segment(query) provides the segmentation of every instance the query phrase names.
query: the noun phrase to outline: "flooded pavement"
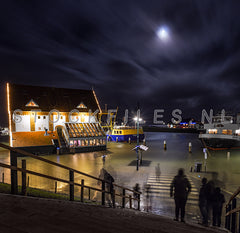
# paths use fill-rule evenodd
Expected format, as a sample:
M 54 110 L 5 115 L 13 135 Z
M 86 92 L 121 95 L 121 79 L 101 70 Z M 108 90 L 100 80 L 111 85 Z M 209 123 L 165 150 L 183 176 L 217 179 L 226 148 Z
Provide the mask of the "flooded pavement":
M 148 132 L 146 135 L 146 144 L 149 148 L 148 151 L 142 153 L 143 163 L 137 172 L 136 167 L 136 153 L 133 149 L 135 144 L 109 142 L 107 151 L 84 153 L 61 155 L 46 155 L 44 158 L 70 167 L 89 174 L 98 177 L 101 168 L 105 167 L 110 174 L 114 177 L 116 184 L 122 185 L 131 188 L 138 182 L 142 190 L 146 184 L 150 185 L 150 198 L 146 201 L 146 194 L 143 198 L 141 208 L 161 215 L 174 216 L 174 202 L 170 195 L 170 184 L 174 176 L 176 175 L 179 168 L 184 168 L 187 175 L 192 185 L 192 192 L 189 197 L 186 208 L 186 212 L 187 218 L 197 222 L 199 218 L 198 195 L 201 177 L 206 177 L 211 180 L 212 172 L 218 172 L 218 179 L 221 183 L 225 192 L 226 199 L 239 187 L 240 169 L 240 151 L 235 150 L 230 152 L 230 159 L 227 155 L 227 151 L 211 152 L 206 160 L 204 159 L 203 148 L 197 134 L 166 133 L 154 132 Z M 27 169 L 64 179 L 68 179 L 68 171 L 32 159 L 23 157 L 27 162 Z M 55 189 L 55 182 L 34 176 L 29 175 L 29 187 L 34 187 L 52 191 Z M 98 187 L 96 181 L 76 174 L 75 181 L 80 183 L 83 178 L 85 181 L 85 185 L 93 185 Z M 0 149 L 0 162 L 9 164 L 9 152 Z M 57 182 L 57 193 L 68 193 L 69 186 L 59 182 Z M 10 172 L 6 169 L 0 168 L 0 174 L 4 173 L 4 178 L 6 183 L 10 183 Z M 202 163 L 202 172 L 198 173 L 193 171 L 196 163 Z M 192 145 L 192 153 L 189 153 L 188 146 L 190 141 Z M 160 174 L 156 172 L 156 167 L 159 162 Z M 165 139 L 167 146 L 167 150 L 164 150 L 163 143 Z M 90 192 L 90 198 L 93 198 L 95 192 Z M 79 189 L 76 188 L 75 195 L 79 195 Z M 22 158 L 18 158 L 18 164 L 21 164 Z M 104 162 L 102 155 L 106 155 Z M 19 175 L 19 184 L 21 184 L 21 180 Z M 99 193 L 96 198 L 100 198 Z M 204 172 L 206 164 L 206 173 Z

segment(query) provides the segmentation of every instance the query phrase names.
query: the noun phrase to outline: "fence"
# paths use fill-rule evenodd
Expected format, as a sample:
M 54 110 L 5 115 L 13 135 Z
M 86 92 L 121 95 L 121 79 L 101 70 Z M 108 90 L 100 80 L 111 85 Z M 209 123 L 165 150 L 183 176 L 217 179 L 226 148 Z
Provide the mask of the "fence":
M 22 196 L 27 194 L 27 181 L 27 174 L 29 174 L 40 177 L 55 181 L 55 193 L 57 189 L 57 182 L 61 182 L 65 183 L 69 185 L 69 200 L 73 202 L 75 198 L 74 194 L 74 190 L 75 186 L 80 187 L 80 201 L 84 203 L 84 190 L 88 189 L 88 199 L 90 199 L 90 191 L 93 190 L 101 193 L 101 204 L 105 205 L 106 194 L 110 194 L 109 190 L 106 189 L 106 183 L 110 184 L 110 182 L 82 172 L 64 165 L 54 162 L 22 150 L 11 147 L 4 144 L 0 143 L 0 147 L 4 148 L 10 151 L 10 164 L 0 163 L 0 167 L 6 168 L 11 170 L 11 194 L 18 194 L 18 171 L 21 172 L 22 185 L 21 190 Z M 23 159 L 21 167 L 18 168 L 17 159 L 20 155 L 23 156 L 28 156 L 34 159 L 39 160 L 43 162 L 63 169 L 68 171 L 69 175 L 68 179 L 63 179 L 30 170 L 27 169 L 26 159 Z M 113 184 L 114 188 L 111 196 L 112 196 L 113 207 L 115 207 L 115 198 L 118 197 L 121 199 L 121 207 L 124 208 L 126 207 L 126 200 L 130 201 L 129 202 L 129 208 L 133 208 L 133 201 L 137 201 L 137 209 L 140 210 L 140 197 L 141 193 L 131 189 L 115 184 Z M 101 183 L 101 189 L 96 187 L 90 186 L 85 185 L 84 179 L 81 179 L 81 183 L 77 183 L 74 179 L 74 174 L 79 174 L 84 177 L 88 177 Z M 120 191 L 116 192 L 116 187 Z
M 240 192 L 240 186 L 231 197 L 226 205 L 225 225 L 225 228 L 229 230 L 233 233 L 239 232 L 240 233 L 240 207 L 237 207 L 237 196 Z M 237 214 L 238 216 L 238 222 L 237 219 Z

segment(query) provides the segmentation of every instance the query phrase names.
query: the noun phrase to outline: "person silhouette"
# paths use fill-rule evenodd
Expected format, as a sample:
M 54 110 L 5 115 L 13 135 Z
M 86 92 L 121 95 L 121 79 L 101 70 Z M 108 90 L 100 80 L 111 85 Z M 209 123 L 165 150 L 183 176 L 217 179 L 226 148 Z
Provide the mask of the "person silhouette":
M 225 198 L 223 194 L 222 195 L 220 187 L 216 187 L 214 191 L 214 198 L 212 203 L 213 213 L 213 226 L 216 226 L 216 224 L 219 228 L 221 225 L 221 219 L 223 203 L 225 202 Z
M 159 162 L 155 168 L 156 181 L 159 182 L 160 182 L 160 176 L 161 174 L 160 165 Z
M 202 185 L 199 192 L 199 206 L 202 217 L 202 224 L 205 226 L 209 225 L 208 224 L 208 220 L 207 203 L 207 197 L 206 190 L 207 178 L 203 177 L 205 178 L 202 178 Z
M 177 221 L 179 220 L 179 213 L 181 210 L 181 222 L 185 222 L 184 218 L 185 216 L 185 207 L 187 200 L 188 195 L 191 191 L 191 185 L 189 181 L 185 175 L 184 176 L 184 171 L 181 167 L 178 171 L 178 173 L 173 179 L 171 183 L 170 190 L 170 197 L 172 197 L 174 191 L 175 209 L 175 216 L 174 220 Z

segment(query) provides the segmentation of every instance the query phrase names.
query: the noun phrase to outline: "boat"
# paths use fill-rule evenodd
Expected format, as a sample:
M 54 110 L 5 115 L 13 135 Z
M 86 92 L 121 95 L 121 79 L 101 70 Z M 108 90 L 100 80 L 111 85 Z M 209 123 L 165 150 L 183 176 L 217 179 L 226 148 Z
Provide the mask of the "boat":
M 217 115 L 213 117 L 211 122 L 204 125 L 205 132 L 199 134 L 199 138 L 202 142 L 204 146 L 205 147 L 212 150 L 217 150 L 236 149 L 240 149 L 240 127 L 239 114 L 235 123 L 233 116 Z
M 141 127 L 139 127 L 139 132 L 137 128 L 138 127 L 130 126 L 114 126 L 113 129 L 108 131 L 107 135 L 107 139 L 108 141 L 123 142 L 132 142 L 137 141 L 137 134 L 139 134 L 139 142 L 141 142 L 143 141 L 145 137 L 144 135 L 143 128 Z

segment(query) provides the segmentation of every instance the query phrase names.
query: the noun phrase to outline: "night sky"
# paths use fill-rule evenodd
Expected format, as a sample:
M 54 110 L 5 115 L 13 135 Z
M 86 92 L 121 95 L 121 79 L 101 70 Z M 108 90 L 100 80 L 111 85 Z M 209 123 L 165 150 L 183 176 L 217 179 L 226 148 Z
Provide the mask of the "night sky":
M 143 118 L 148 119 L 151 125 L 154 109 L 166 109 L 165 117 L 170 120 L 170 112 L 177 107 L 183 111 L 183 117 L 193 117 L 200 118 L 202 109 L 208 110 L 213 107 L 214 113 L 224 108 L 233 113 L 240 112 L 239 91 L 240 83 L 239 79 L 240 69 L 240 1 L 224 0 L 201 1 L 197 0 L 158 0 L 154 1 L 138 0 L 134 1 L 126 0 L 57 0 L 45 1 L 9 0 L 1 1 L 0 14 L 0 51 L 1 95 L 0 102 L 2 109 L 0 124 L 8 123 L 5 110 L 6 100 L 3 86 L 7 81 L 22 84 L 88 89 L 94 88 L 102 106 L 106 103 L 110 107 L 120 106 L 120 115 L 127 107 L 130 111 L 130 117 L 139 102 Z

